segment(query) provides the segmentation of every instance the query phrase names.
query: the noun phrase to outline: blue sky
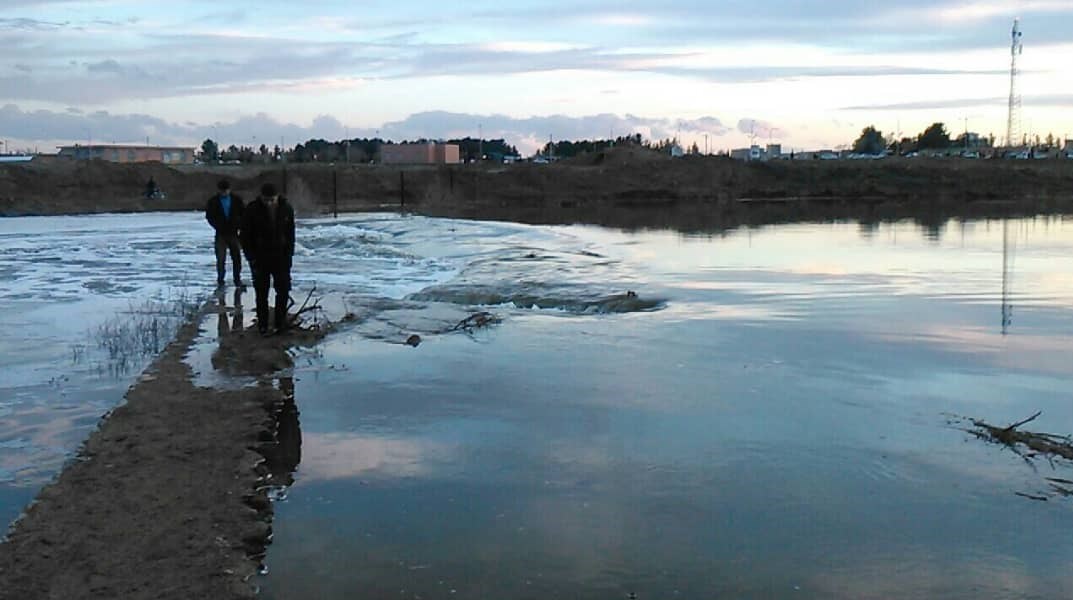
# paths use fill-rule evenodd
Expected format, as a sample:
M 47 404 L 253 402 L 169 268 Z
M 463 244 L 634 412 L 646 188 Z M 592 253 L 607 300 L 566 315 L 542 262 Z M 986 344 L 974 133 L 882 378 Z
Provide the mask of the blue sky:
M 1011 23 L 1019 15 L 1026 36 L 1022 60 L 1023 130 L 1041 134 L 1073 135 L 1073 0 L 908 0 L 885 2 L 816 0 L 542 1 L 489 2 L 279 1 L 5 0 L 0 7 L 0 134 L 12 146 L 41 146 L 71 141 L 193 143 L 210 136 L 227 144 L 294 143 L 312 137 L 379 135 L 396 138 L 472 136 L 505 137 L 529 151 L 545 140 L 640 133 L 653 137 L 678 136 L 718 150 L 768 140 L 799 148 L 833 147 L 851 142 L 865 125 L 912 136 L 937 119 L 956 132 L 965 128 L 1004 137 Z

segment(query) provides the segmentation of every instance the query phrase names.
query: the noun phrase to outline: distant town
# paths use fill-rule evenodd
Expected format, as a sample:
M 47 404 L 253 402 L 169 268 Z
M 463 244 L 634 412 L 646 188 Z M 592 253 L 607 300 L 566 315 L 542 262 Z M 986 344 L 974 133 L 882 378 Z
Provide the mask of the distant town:
M 196 164 L 339 163 L 397 165 L 415 164 L 464 164 L 484 162 L 510 164 L 519 162 L 548 163 L 622 146 L 634 146 L 675 157 L 714 155 L 742 161 L 799 160 L 876 160 L 890 157 L 984 159 L 1073 159 L 1073 139 L 1062 139 L 1051 134 L 1041 138 L 1024 136 L 1018 145 L 997 144 L 995 137 L 968 131 L 952 136 L 943 122 L 936 122 L 914 137 L 889 136 L 872 126 L 866 127 L 852 144 L 834 148 L 788 149 L 778 143 L 757 144 L 718 152 L 705 152 L 695 143 L 687 147 L 676 139 L 648 140 L 637 134 L 610 139 L 549 141 L 531 156 L 523 157 L 515 146 L 502 139 L 481 139 L 469 137 L 445 140 L 423 140 L 396 142 L 377 138 L 359 138 L 333 141 L 312 139 L 289 148 L 274 146 L 222 145 L 208 138 L 199 147 L 163 146 L 144 144 L 76 144 L 59 147 L 55 156 L 75 160 L 100 160 L 117 163 L 156 162 L 167 164 Z M 0 162 L 24 162 L 34 159 L 35 153 L 0 154 Z

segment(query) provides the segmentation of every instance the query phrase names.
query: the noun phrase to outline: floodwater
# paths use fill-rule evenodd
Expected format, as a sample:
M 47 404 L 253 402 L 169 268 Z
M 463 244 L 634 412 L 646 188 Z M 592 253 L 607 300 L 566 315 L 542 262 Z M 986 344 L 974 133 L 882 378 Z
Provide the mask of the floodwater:
M 280 483 L 266 574 L 257 581 L 265 598 L 549 598 L 1073 598 L 1073 499 L 1054 493 L 1046 478 L 1073 479 L 1069 462 L 1025 459 L 968 435 L 964 416 L 1003 425 L 1042 411 L 1030 430 L 1073 434 L 1073 222 L 1058 218 L 981 222 L 783 225 L 702 235 L 573 226 L 543 227 L 384 215 L 302 221 L 295 271 L 298 301 L 315 285 L 331 318 L 350 311 L 356 321 L 312 351 L 298 353 L 279 385 L 293 386 L 295 404 L 280 417 L 281 443 L 271 465 Z M 28 293 L 30 305 L 0 319 L 21 345 L 41 348 L 24 356 L 4 347 L 4 370 L 22 374 L 0 405 L 0 500 L 33 494 L 51 467 L 36 454 L 42 447 L 68 454 L 89 425 L 63 416 L 107 384 L 123 389 L 137 375 L 83 374 L 65 402 L 32 391 L 47 384 L 46 372 L 31 369 L 68 342 L 61 324 L 30 328 L 90 297 L 119 308 L 141 293 L 87 286 L 79 297 L 44 301 L 35 285 L 17 285 L 7 294 Z M 137 251 L 139 259 L 101 268 L 100 285 L 170 284 L 180 272 L 213 278 L 210 240 L 195 214 L 73 219 L 72 228 L 116 256 Z M 249 383 L 213 370 L 215 339 L 234 324 L 235 300 L 228 289 L 220 313 L 207 316 L 198 345 L 188 359 L 201 385 L 224 387 Z M 9 223 L 0 228 L 0 251 L 16 258 L 65 238 L 64 228 L 47 222 L 35 238 Z M 14 269 L 78 283 L 81 271 L 14 261 Z M 494 322 L 474 330 L 456 326 L 475 311 L 491 312 Z M 134 249 L 125 239 L 148 229 L 152 241 Z M 187 284 L 195 296 L 209 293 L 204 285 Z M 402 343 L 414 333 L 422 338 L 417 348 Z M 131 268 L 130 282 L 114 274 Z

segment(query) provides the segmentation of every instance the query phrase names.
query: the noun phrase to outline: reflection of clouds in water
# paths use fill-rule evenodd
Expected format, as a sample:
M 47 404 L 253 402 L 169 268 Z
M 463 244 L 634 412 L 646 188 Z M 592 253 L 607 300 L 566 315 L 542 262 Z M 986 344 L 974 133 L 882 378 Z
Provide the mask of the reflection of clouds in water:
M 928 547 L 906 548 L 901 554 L 875 557 L 856 556 L 852 562 L 834 570 L 814 574 L 806 585 L 826 598 L 852 598 L 858 600 L 888 600 L 894 598 L 1063 598 L 1073 597 L 1073 558 L 1063 561 L 1067 568 L 1043 569 L 1045 574 L 1034 573 L 1022 561 L 1003 555 L 982 555 L 962 558 L 936 554 L 936 549 Z
M 801 312 L 769 304 L 733 304 L 729 303 L 714 305 L 708 302 L 689 302 L 675 301 L 669 310 L 674 316 L 685 319 L 703 321 L 712 320 L 777 321 L 788 321 L 802 318 Z
M 83 406 L 67 406 L 60 409 L 37 405 L 29 405 L 16 410 L 0 423 L 3 439 L 11 443 L 0 445 L 0 470 L 18 474 L 17 479 L 18 486 L 37 486 L 45 483 L 68 457 L 72 448 L 96 423 L 103 408 L 94 402 Z
M 302 461 L 299 467 L 300 478 L 303 483 L 341 479 L 355 478 L 360 476 L 377 477 L 416 477 L 430 474 L 434 461 L 450 460 L 450 450 L 434 442 L 397 439 L 342 433 L 307 433 L 303 434 Z
M 993 329 L 977 326 L 957 326 L 949 324 L 929 323 L 918 324 L 915 330 L 910 323 L 901 323 L 902 329 L 871 334 L 881 341 L 917 346 L 924 344 L 929 344 L 948 352 L 971 355 L 996 367 L 1064 375 L 1069 373 L 1069 348 L 1073 347 L 1073 336 L 1052 332 L 1047 335 L 1017 334 L 1003 336 L 997 326 Z

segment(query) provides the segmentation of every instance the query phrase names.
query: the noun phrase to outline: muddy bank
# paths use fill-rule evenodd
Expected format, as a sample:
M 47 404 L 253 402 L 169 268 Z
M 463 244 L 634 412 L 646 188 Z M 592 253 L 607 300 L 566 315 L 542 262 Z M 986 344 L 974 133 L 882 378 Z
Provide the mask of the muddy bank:
M 271 531 L 272 504 L 268 501 L 266 484 L 280 459 L 276 434 L 279 419 L 293 407 L 293 384 L 272 378 L 272 370 L 290 365 L 289 346 L 313 343 L 321 336 L 307 333 L 265 339 L 253 332 L 236 332 L 228 338 L 227 370 L 262 375 L 259 384 L 231 391 L 195 387 L 183 358 L 198 334 L 199 317 L 182 328 L 177 337 L 125 395 L 126 402 L 109 414 L 55 481 L 43 489 L 0 546 L 0 598 L 253 598 L 253 580 Z
M 1046 161 L 891 159 L 876 161 L 784 161 L 748 163 L 717 157 L 689 157 L 674 159 L 635 149 L 622 148 L 552 164 L 480 165 L 429 167 L 305 164 L 168 168 L 162 165 L 116 165 L 99 161 L 77 163 L 55 159 L 27 164 L 0 166 L 0 215 L 53 214 L 119 211 L 188 210 L 201 208 L 220 177 L 230 178 L 236 191 L 252 197 L 262 183 L 270 181 L 284 189 L 302 214 L 403 209 L 434 216 L 506 220 L 535 223 L 590 223 L 626 227 L 699 227 L 711 229 L 786 221 L 850 218 L 867 221 L 912 217 L 930 219 L 1059 213 L 1073 211 L 1073 160 Z M 168 195 L 167 200 L 144 200 L 139 195 L 151 174 Z

